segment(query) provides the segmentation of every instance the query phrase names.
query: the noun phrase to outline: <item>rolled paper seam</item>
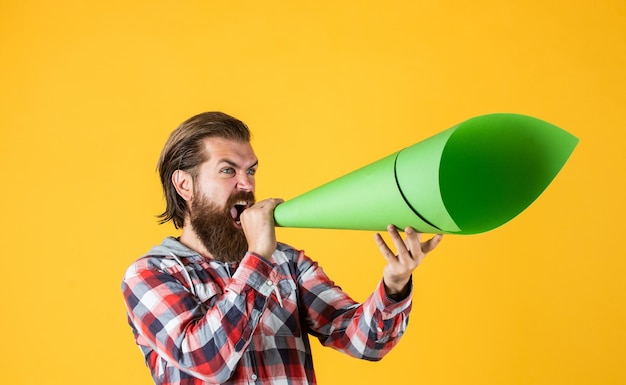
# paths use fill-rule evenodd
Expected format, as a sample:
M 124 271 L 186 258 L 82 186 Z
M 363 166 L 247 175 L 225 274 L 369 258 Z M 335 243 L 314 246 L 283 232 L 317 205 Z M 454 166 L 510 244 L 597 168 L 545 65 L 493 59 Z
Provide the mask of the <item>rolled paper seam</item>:
M 439 172 L 442 152 L 451 135 L 456 131 L 456 126 L 400 151 L 396 161 L 395 170 L 398 187 L 406 199 L 409 206 L 423 219 L 444 232 L 457 232 L 461 230 L 449 214 L 440 194 Z
M 400 192 L 396 182 L 394 170 L 397 152 L 384 158 L 323 185 L 277 206 L 274 212 L 275 224 L 280 227 L 313 228 L 367 230 L 384 231 L 388 225 L 392 224 L 401 229 L 411 225 L 418 231 L 435 233 L 441 231 L 421 220 L 408 205 Z

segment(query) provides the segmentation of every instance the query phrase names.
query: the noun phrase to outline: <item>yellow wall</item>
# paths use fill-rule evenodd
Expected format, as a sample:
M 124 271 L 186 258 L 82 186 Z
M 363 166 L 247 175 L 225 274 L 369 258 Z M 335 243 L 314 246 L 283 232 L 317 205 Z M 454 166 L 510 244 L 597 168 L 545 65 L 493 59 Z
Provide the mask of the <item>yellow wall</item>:
M 126 322 L 119 285 L 125 266 L 174 229 L 154 222 L 164 205 L 154 167 L 162 144 L 171 130 L 190 115 L 207 110 L 222 110 L 245 120 L 254 131 L 254 145 L 262 163 L 258 176 L 258 198 L 277 196 L 289 198 L 476 115 L 493 112 L 518 112 L 550 121 L 582 139 L 557 179 L 529 209 L 501 228 L 476 236 L 449 236 L 416 274 L 415 308 L 405 340 L 380 363 L 359 362 L 315 345 L 316 362 L 320 384 L 626 384 L 626 301 L 624 231 L 626 8 L 623 0 L 575 1 L 516 0 L 432 1 L 317 1 L 313 2 L 233 1 L 27 1 L 0 3 L 0 121 L 2 273 L 0 364 L 2 384 L 151 384 Z M 364 299 L 379 279 L 383 265 L 370 232 L 280 229 L 279 238 L 306 250 L 356 299 Z

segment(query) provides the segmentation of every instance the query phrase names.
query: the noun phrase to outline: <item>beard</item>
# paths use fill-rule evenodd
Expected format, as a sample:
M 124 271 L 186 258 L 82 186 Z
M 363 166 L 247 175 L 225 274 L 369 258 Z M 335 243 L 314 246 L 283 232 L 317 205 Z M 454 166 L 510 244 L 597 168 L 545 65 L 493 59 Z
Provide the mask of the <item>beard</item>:
M 231 196 L 224 207 L 220 208 L 205 196 L 198 200 L 194 200 L 191 206 L 190 223 L 194 231 L 199 239 L 214 259 L 220 261 L 228 263 L 237 263 L 241 261 L 248 249 L 248 244 L 242 229 L 235 227 L 230 210 L 237 201 L 244 200 L 254 202 L 254 193 L 241 191 Z

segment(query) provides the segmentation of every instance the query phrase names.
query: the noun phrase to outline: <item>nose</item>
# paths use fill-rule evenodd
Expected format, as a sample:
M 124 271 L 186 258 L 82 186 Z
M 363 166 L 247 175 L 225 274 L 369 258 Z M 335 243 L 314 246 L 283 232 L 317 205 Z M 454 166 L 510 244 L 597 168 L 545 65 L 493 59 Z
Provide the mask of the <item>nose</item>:
M 239 191 L 254 192 L 255 185 L 254 180 L 254 176 L 246 173 L 242 173 L 237 176 L 237 182 L 236 186 Z

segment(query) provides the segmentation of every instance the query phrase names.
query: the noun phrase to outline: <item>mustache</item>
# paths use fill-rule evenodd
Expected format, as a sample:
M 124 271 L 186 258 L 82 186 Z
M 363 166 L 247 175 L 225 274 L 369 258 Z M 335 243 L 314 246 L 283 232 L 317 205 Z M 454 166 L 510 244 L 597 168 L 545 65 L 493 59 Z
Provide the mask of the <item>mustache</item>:
M 256 201 L 255 196 L 253 192 L 245 191 L 239 191 L 231 195 L 227 201 L 225 209 L 230 212 L 230 209 L 236 202 L 244 200 L 244 201 L 249 202 L 252 206 Z

